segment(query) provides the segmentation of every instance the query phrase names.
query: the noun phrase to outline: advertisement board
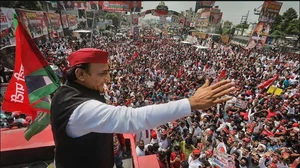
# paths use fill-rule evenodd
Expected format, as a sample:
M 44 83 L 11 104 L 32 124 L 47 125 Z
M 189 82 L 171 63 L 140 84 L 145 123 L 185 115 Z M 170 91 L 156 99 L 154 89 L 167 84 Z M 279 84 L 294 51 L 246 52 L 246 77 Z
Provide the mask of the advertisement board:
M 61 19 L 63 28 L 68 28 L 69 26 L 67 18 L 67 15 L 65 14 L 61 14 Z
M 217 24 L 220 23 L 221 19 L 222 19 L 223 13 L 221 12 L 210 12 L 209 18 L 209 22 L 213 24 Z
M 67 18 L 70 31 L 71 30 L 72 30 L 76 29 L 78 25 L 77 24 L 77 17 L 74 15 L 67 14 Z
M 263 22 L 272 23 L 274 22 L 276 17 L 279 13 L 282 5 L 282 2 L 270 1 L 264 1 L 264 4 L 262 5 L 262 9 L 261 9 L 259 18 L 259 22 Z
M 48 22 L 48 26 L 49 32 L 55 31 L 58 32 L 62 32 L 63 30 L 62 24 L 61 22 L 60 15 L 55 13 L 45 13 L 47 17 Z
M 44 13 L 41 11 L 28 11 L 30 10 L 17 9 L 17 11 L 22 22 L 26 28 L 28 32 L 31 36 L 33 38 L 37 38 L 48 34 L 47 26 L 46 23 L 46 19 Z
M 8 45 L 12 45 L 15 44 L 15 37 L 14 32 L 15 28 L 14 26 L 13 17 L 15 13 L 15 10 L 11 8 L 5 8 L 1 7 L 0 10 L 1 23 L 0 21 L 1 31 L 0 38 L 5 40 L 4 46 L 1 46 L 0 48 Z
M 199 2 L 200 4 L 200 8 L 210 8 L 214 6 L 215 2 L 216 1 L 201 1 Z
M 70 10 L 83 9 L 88 10 L 92 9 L 99 10 L 101 9 L 105 11 L 128 11 L 126 12 L 135 10 L 135 12 L 140 12 L 141 8 L 141 1 L 57 1 L 57 5 L 60 10 Z
M 139 27 L 136 25 L 134 25 L 133 28 L 133 38 L 136 42 L 139 38 Z
M 265 22 L 259 22 L 256 26 L 253 32 L 248 44 L 248 48 L 252 48 L 256 46 L 259 48 L 263 48 L 266 42 L 267 38 L 267 37 L 269 34 L 270 28 L 270 24 Z
M 229 41 L 230 39 L 228 35 L 221 35 L 220 38 L 221 36 L 221 41 L 224 43 L 229 43 Z
M 204 27 L 208 26 L 209 22 L 209 20 L 210 12 L 208 11 L 202 11 L 202 12 L 197 14 L 196 25 L 197 26 Z

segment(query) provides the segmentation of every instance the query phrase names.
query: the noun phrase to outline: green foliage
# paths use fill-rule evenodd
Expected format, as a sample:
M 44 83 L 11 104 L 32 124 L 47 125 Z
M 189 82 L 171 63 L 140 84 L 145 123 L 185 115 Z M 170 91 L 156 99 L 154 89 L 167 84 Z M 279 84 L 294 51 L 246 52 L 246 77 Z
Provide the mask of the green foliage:
M 283 38 L 286 36 L 292 35 L 296 35 L 300 36 L 300 17 L 299 19 L 297 13 L 294 8 L 289 8 L 288 10 L 283 13 L 283 15 L 278 15 L 275 19 L 274 23 L 271 26 L 270 36 L 271 36 L 277 39 L 278 38 Z
M 222 33 L 222 35 L 229 35 L 231 30 L 232 29 L 226 29 L 228 30 L 224 30 Z
M 21 8 L 31 10 L 42 10 L 42 6 L 40 2 L 38 1 L 2 1 L 1 3 L 1 7 L 14 8 Z
M 244 24 L 246 25 L 242 24 L 239 24 L 235 27 L 238 28 L 243 28 L 244 25 L 244 29 L 248 29 L 249 28 L 249 24 Z
M 105 15 L 105 19 L 111 19 L 113 23 L 114 26 L 117 27 L 119 26 L 120 19 L 119 18 L 115 13 L 108 13 L 106 14 Z

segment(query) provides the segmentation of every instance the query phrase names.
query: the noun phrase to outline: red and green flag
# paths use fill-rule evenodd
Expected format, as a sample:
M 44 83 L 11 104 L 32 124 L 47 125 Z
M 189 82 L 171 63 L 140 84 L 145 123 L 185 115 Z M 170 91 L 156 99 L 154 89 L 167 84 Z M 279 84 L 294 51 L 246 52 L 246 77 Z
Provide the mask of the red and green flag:
M 23 25 L 18 18 L 15 22 L 15 25 L 17 22 L 16 31 L 16 56 L 15 67 L 13 75 L 6 92 L 3 105 L 3 110 L 8 111 L 20 111 L 25 114 L 32 116 L 33 120 L 31 124 L 26 130 L 24 135 L 26 140 L 28 140 L 33 136 L 39 133 L 43 130 L 49 125 L 50 121 L 50 105 L 51 101 L 50 96 L 60 85 L 60 81 L 47 62 L 33 40 L 28 33 Z

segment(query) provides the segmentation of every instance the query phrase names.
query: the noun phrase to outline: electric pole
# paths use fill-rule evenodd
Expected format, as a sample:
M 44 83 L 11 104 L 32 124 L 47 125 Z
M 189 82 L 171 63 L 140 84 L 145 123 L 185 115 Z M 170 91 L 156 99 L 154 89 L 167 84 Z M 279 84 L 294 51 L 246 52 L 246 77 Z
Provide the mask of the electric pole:
M 242 16 L 240 24 L 242 25 L 242 34 L 241 34 L 243 37 L 244 30 L 247 23 L 248 18 L 249 14 L 249 9 L 248 12 L 246 16 Z

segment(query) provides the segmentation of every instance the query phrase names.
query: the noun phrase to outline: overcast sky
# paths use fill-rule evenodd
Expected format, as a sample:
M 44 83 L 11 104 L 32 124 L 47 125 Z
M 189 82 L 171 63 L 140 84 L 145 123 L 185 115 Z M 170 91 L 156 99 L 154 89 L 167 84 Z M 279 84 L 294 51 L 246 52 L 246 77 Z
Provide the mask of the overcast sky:
M 258 15 L 254 15 L 254 8 L 258 8 L 259 6 L 263 4 L 264 1 L 216 1 L 215 5 L 218 5 L 220 9 L 223 14 L 223 18 L 221 18 L 225 21 L 228 20 L 232 22 L 234 23 L 232 24 L 239 24 L 240 21 L 242 16 L 247 14 L 248 10 L 250 11 L 249 14 L 248 22 L 253 23 L 253 22 L 257 22 L 258 18 Z M 166 6 L 168 6 L 169 10 L 173 10 L 178 12 L 190 9 L 192 6 L 192 8 L 194 12 L 195 8 L 196 1 L 164 1 Z M 293 8 L 297 11 L 299 17 L 299 5 L 300 7 L 299 1 L 284 1 L 280 11 L 280 14 L 282 14 L 288 9 L 292 7 Z M 150 9 L 156 8 L 160 1 L 143 1 L 142 4 L 143 8 L 142 11 L 144 11 Z M 278 1 L 281 2 L 283 1 Z

